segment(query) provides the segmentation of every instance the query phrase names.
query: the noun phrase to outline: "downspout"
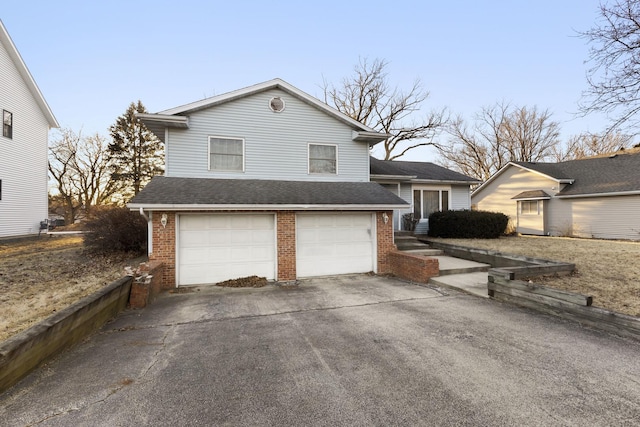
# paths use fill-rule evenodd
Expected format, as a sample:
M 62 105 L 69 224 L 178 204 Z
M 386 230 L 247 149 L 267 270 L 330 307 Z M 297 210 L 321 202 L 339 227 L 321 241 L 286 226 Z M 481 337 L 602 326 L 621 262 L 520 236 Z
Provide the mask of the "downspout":
M 142 207 L 140 207 L 139 212 L 142 217 L 147 221 L 148 229 L 148 256 L 153 252 L 153 248 L 152 243 L 153 243 L 152 236 L 152 232 L 153 228 L 151 216 L 153 214 L 150 212 L 148 217 L 145 213 Z

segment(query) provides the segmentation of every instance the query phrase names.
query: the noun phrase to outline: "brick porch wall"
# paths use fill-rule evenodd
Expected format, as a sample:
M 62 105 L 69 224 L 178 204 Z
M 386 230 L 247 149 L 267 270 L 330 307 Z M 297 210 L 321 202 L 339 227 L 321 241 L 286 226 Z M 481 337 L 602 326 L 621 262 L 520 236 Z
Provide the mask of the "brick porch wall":
M 378 274 L 384 274 L 391 273 L 391 267 L 390 254 L 396 250 L 396 246 L 394 243 L 393 216 L 393 211 L 386 211 L 388 212 L 376 212 L 377 244 L 377 270 Z M 384 214 L 386 214 L 388 218 L 387 223 L 384 222 Z
M 150 262 L 156 261 L 161 262 L 164 266 L 161 285 L 163 289 L 169 289 L 176 286 L 176 212 L 154 211 L 152 215 L 152 232 L 153 244 L 152 251 L 149 255 Z M 277 280 L 282 281 L 296 280 L 297 276 L 296 267 L 296 226 L 295 222 L 296 212 L 292 211 L 276 211 L 277 235 Z M 393 211 L 376 212 L 377 246 L 377 269 L 379 274 L 392 273 L 390 255 L 396 248 L 393 239 Z M 214 213 L 256 213 L 256 211 L 217 211 Z M 167 214 L 167 223 L 165 228 L 160 222 L 163 214 Z M 383 216 L 385 212 L 389 219 L 385 225 Z M 215 212 L 199 212 L 203 214 Z

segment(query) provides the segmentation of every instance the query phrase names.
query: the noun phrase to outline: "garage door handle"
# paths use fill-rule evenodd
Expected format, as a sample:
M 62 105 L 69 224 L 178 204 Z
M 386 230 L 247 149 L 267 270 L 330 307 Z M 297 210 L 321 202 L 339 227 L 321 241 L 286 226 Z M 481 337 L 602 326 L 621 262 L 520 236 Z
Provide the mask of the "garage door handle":
M 371 228 L 369 228 L 368 230 L 367 228 L 368 235 L 371 236 Z

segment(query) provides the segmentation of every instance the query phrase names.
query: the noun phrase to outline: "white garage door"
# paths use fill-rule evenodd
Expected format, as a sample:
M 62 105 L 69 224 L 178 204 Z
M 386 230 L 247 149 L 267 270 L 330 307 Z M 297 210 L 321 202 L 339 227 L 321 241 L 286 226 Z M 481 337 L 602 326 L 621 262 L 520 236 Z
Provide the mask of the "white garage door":
M 256 275 L 271 280 L 275 279 L 275 247 L 274 214 L 198 214 L 196 215 L 180 215 L 179 222 L 178 285 L 211 284 L 226 280 Z
M 375 254 L 375 231 L 372 219 L 372 214 L 352 213 L 343 214 L 299 214 L 296 219 L 297 237 L 297 277 L 307 277 L 354 273 L 361 273 L 374 271 Z

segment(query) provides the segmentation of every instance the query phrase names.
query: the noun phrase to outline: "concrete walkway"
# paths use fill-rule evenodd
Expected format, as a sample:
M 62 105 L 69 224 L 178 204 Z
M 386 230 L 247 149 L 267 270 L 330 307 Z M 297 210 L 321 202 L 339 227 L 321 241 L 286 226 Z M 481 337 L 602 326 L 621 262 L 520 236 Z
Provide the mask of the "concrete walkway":
M 487 264 L 442 255 L 432 257 L 438 259 L 440 268 L 440 276 L 429 279 L 429 284 L 458 290 L 473 295 L 488 298 L 488 293 L 487 286 L 488 276 L 487 272 L 491 266 Z

